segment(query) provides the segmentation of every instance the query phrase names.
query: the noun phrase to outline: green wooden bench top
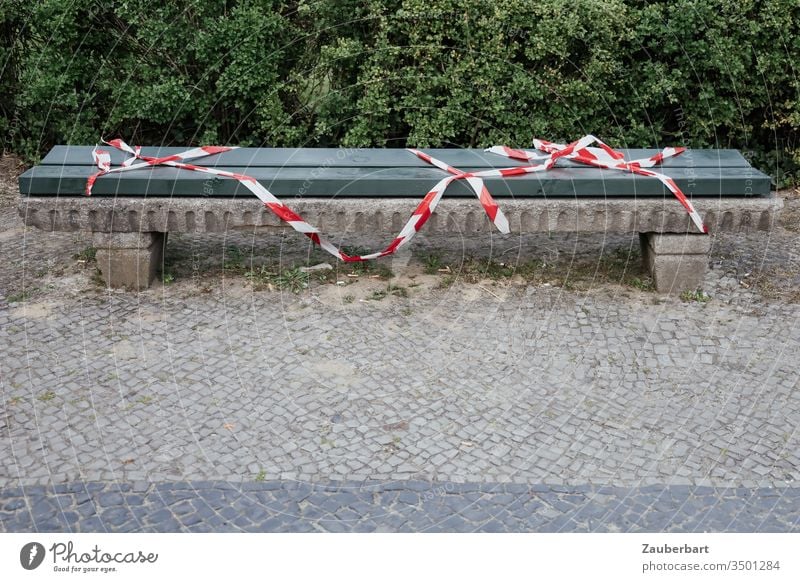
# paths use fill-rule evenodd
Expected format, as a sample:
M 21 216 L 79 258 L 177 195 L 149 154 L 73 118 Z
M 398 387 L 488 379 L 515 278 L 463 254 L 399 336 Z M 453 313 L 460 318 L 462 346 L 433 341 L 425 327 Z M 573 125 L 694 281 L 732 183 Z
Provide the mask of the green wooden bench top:
M 192 163 L 248 174 L 258 180 L 278 197 L 412 197 L 421 197 L 446 173 L 429 165 L 408 151 L 400 149 L 242 148 L 198 159 Z M 594 168 L 560 159 L 556 168 L 546 172 L 506 178 L 486 178 L 485 183 L 496 198 L 560 197 L 673 197 L 658 180 L 624 172 Z M 752 167 L 737 150 L 689 150 L 652 169 L 672 177 L 688 197 L 769 196 L 770 177 Z M 153 168 L 102 176 L 94 185 L 93 196 L 204 197 L 252 197 L 251 193 L 235 180 L 213 178 L 205 174 L 161 166 Z M 27 196 L 83 196 L 87 177 L 96 171 L 89 146 L 55 146 L 40 163 L 20 176 L 20 192 Z M 510 167 L 524 164 L 477 149 L 427 149 L 423 151 L 463 171 Z M 161 157 L 190 149 L 185 147 L 145 148 L 141 152 L 146 156 Z M 474 192 L 458 181 L 445 194 L 450 197 L 474 197 Z M 654 155 L 659 150 L 631 149 L 622 151 L 628 160 Z M 113 165 L 118 165 L 129 156 L 111 147 L 104 147 L 110 153 Z

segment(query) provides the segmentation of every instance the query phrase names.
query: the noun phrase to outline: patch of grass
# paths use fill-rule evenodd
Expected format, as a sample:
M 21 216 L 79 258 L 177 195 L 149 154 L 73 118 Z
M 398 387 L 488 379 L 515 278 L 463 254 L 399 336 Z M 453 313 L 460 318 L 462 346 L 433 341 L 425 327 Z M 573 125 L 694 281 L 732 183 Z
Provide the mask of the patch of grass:
M 342 264 L 343 268 L 339 273 L 344 275 L 353 274 L 361 276 L 373 275 L 377 275 L 382 279 L 387 279 L 394 276 L 391 270 L 385 263 L 372 260 L 368 261 L 348 262 Z M 353 246 L 343 246 L 341 248 L 344 253 L 350 256 L 360 256 L 372 253 L 372 251 L 363 247 Z M 334 273 L 339 269 L 333 269 Z
M 439 269 L 442 268 L 442 264 L 441 259 L 436 255 L 430 254 L 425 257 L 424 263 L 424 273 L 432 275 L 437 274 Z
M 37 399 L 43 402 L 48 402 L 52 400 L 56 397 L 56 394 L 51 390 L 49 390 L 44 392 L 37 397 Z
M 436 289 L 446 289 L 453 285 L 456 280 L 456 276 L 453 274 L 447 274 L 441 278 L 437 285 L 436 284 Z
M 375 290 L 368 298 L 369 300 L 373 300 L 378 301 L 385 299 L 388 295 L 387 291 L 383 290 Z
M 372 253 L 371 251 L 365 247 L 345 245 L 341 247 L 342 252 L 349 256 L 361 256 Z
M 91 263 L 96 262 L 96 258 L 97 248 L 90 246 L 82 250 L 73 256 L 74 260 L 82 261 L 86 263 Z
M 397 286 L 389 284 L 386 290 L 388 294 L 398 297 L 407 298 L 408 296 L 408 292 L 406 288 L 401 286 Z
M 654 289 L 652 279 L 646 278 L 632 277 L 628 283 L 629 286 L 633 287 L 642 291 L 653 291 Z
M 566 268 L 562 265 L 547 265 L 544 270 L 555 284 L 570 290 L 587 290 L 593 286 L 605 284 L 621 285 L 637 289 L 641 291 L 653 291 L 652 279 L 642 270 L 640 255 L 638 248 L 619 248 L 609 253 L 604 253 L 597 261 L 576 261 L 570 264 Z
M 334 283 L 337 279 L 336 274 L 334 269 L 324 269 L 322 270 L 317 270 L 310 273 L 318 282 L 323 283 Z
M 302 271 L 298 268 L 294 268 L 294 269 L 282 271 L 275 279 L 275 283 L 278 288 L 282 290 L 288 290 L 294 293 L 299 293 L 308 287 L 309 279 L 309 274 Z
M 254 480 L 256 482 L 264 482 L 266 479 L 266 472 L 262 469 L 255 475 Z
M 699 289 L 692 291 L 688 290 L 684 291 L 680 294 L 680 299 L 685 302 L 694 302 L 705 303 L 710 301 L 711 297 L 705 292 Z
M 386 280 L 394 277 L 394 272 L 385 264 L 382 263 L 378 264 L 374 264 L 372 267 L 372 274 L 377 276 L 382 279 Z
M 639 252 L 638 248 L 620 248 L 604 254 L 598 260 L 575 260 L 567 263 L 563 261 L 553 264 L 541 261 L 534 261 L 511 264 L 490 260 L 466 259 L 459 268 L 459 275 L 466 283 L 475 283 L 485 278 L 498 282 L 516 276 L 528 283 L 543 282 L 569 290 L 582 291 L 601 284 L 614 284 L 627 286 L 643 291 L 653 291 L 652 279 L 642 270 Z M 443 281 L 438 287 L 450 286 L 451 281 Z
M 284 290 L 288 290 L 294 293 L 299 293 L 308 287 L 310 277 L 308 273 L 301 271 L 300 268 L 287 269 L 277 272 L 272 268 L 267 266 L 263 266 L 257 269 L 253 269 L 245 273 L 245 277 L 250 280 L 256 290 L 261 290 L 266 289 L 271 291 L 275 289 Z
M 361 262 L 349 263 L 346 264 L 350 266 L 349 270 L 345 270 L 345 274 L 350 274 L 362 276 L 376 276 L 377 278 L 386 280 L 394 277 L 394 274 L 388 266 L 384 263 L 380 263 L 373 261 L 359 261 Z
M 29 291 L 23 291 L 21 292 L 12 294 L 8 296 L 7 301 L 9 303 L 14 303 L 21 302 L 25 301 L 30 298 L 31 294 Z
M 224 252 L 223 257 L 223 269 L 234 271 L 243 271 L 245 267 L 245 253 L 237 246 L 233 245 L 228 247 Z
M 517 272 L 514 266 L 492 260 L 480 260 L 472 258 L 467 258 L 458 269 L 460 276 L 468 283 L 476 283 L 483 279 L 501 280 L 512 277 Z
M 487 261 L 485 265 L 479 265 L 477 272 L 481 274 L 484 277 L 496 281 L 513 277 L 516 273 L 516 269 L 514 265 L 509 265 L 503 262 L 491 261 Z
M 408 292 L 406 288 L 399 286 L 388 284 L 385 290 L 375 290 L 368 299 L 373 300 L 382 300 L 387 297 L 392 296 L 404 298 L 408 298 Z
M 265 266 L 251 269 L 244 274 L 245 278 L 252 284 L 255 290 L 261 290 L 270 282 L 275 273 L 271 271 L 269 267 Z

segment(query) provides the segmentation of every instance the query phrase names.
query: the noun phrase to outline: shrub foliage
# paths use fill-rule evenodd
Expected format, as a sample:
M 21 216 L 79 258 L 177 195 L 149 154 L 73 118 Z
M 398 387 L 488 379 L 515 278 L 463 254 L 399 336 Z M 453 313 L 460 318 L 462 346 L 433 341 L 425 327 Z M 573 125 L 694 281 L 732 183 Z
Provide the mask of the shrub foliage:
M 741 148 L 780 183 L 797 180 L 800 157 L 800 74 L 800 5 L 794 0 L 536 0 L 298 0 L 188 0 L 177 3 L 149 0 L 89 0 L 82 2 L 8 0 L 0 5 L 0 126 L 4 148 L 33 161 L 54 143 L 93 143 L 101 136 L 123 136 L 133 143 L 164 144 L 228 143 L 273 146 L 486 146 L 499 143 L 526 147 L 534 136 L 568 141 L 589 132 L 620 146 L 678 145 Z

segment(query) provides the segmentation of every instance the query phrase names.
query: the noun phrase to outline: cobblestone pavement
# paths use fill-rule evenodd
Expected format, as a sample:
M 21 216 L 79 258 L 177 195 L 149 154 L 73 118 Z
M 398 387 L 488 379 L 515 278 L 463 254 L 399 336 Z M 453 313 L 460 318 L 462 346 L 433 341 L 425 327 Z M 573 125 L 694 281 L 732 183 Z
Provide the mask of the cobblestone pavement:
M 226 530 L 333 531 L 800 531 L 800 393 L 798 383 L 800 244 L 791 224 L 773 233 L 716 237 L 704 289 L 711 297 L 662 298 L 630 285 L 595 277 L 577 288 L 543 277 L 465 277 L 465 255 L 515 264 L 533 258 L 566 273 L 601 253 L 625 253 L 639 242 L 631 237 L 527 237 L 516 239 L 415 240 L 414 252 L 387 261 L 394 277 L 340 272 L 330 284 L 314 280 L 302 292 L 258 289 L 231 260 L 258 263 L 267 254 L 277 258 L 288 277 L 290 265 L 320 262 L 294 235 L 175 237 L 167 250 L 176 281 L 141 293 L 111 292 L 94 283 L 87 236 L 23 229 L 12 208 L 0 208 L 0 479 L 0 529 L 7 531 L 131 531 Z
M 322 485 L 283 480 L 242 484 L 224 482 L 126 483 L 76 483 L 9 489 L 0 493 L 0 516 L 6 529 L 16 531 L 80 532 L 249 531 L 306 532 L 531 532 L 697 532 L 738 531 L 783 532 L 799 529 L 800 488 L 761 489 L 676 486 L 622 487 L 565 486 L 411 481 L 381 482 L 332 482 Z

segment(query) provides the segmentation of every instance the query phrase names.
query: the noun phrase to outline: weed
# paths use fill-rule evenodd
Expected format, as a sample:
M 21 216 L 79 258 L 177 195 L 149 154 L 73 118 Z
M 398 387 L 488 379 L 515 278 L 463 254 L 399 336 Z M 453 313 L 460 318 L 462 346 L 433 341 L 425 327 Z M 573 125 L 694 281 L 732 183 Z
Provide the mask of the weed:
M 634 288 L 638 289 L 642 291 L 653 291 L 654 288 L 652 280 L 648 278 L 634 277 L 628 281 L 628 285 Z
M 96 261 L 96 256 L 97 248 L 89 246 L 82 250 L 73 256 L 74 259 L 80 261 L 87 263 L 91 263 Z
M 371 251 L 365 247 L 353 246 L 346 245 L 341 247 L 342 252 L 347 255 L 352 257 L 355 256 L 361 256 L 366 255 L 371 253 Z
M 394 275 L 390 268 L 384 264 L 380 263 L 376 263 L 368 261 L 359 262 L 353 263 L 349 274 L 364 276 L 376 276 L 381 279 L 391 279 Z
M 251 269 L 244 274 L 245 278 L 250 281 L 256 290 L 260 290 L 265 285 L 274 277 L 274 273 L 266 266 L 262 266 L 260 267 Z
M 244 269 L 244 258 L 245 256 L 242 250 L 237 246 L 229 246 L 224 253 L 223 269 L 236 271 L 240 271 Z
M 382 279 L 388 279 L 394 276 L 390 268 L 384 263 L 376 261 L 359 261 L 355 262 L 344 263 L 350 268 L 343 273 L 362 276 L 375 275 Z M 343 252 L 350 256 L 355 256 L 368 254 L 372 251 L 359 247 L 347 247 L 342 247 Z
M 162 276 L 162 280 L 165 286 L 166 285 L 171 285 L 175 280 L 175 275 L 170 272 L 164 272 Z
M 56 397 L 56 394 L 51 390 L 47 390 L 49 391 L 44 392 L 38 396 L 38 400 L 42 401 L 43 402 L 48 402 L 52 400 Z
M 373 270 L 372 274 L 377 276 L 381 279 L 387 280 L 394 277 L 394 273 L 387 265 L 383 264 L 377 264 L 373 266 Z
M 680 295 L 680 299 L 685 302 L 694 302 L 705 303 L 710 301 L 711 297 L 705 292 L 699 289 L 693 291 L 687 290 L 683 291 Z
M 408 293 L 406 288 L 389 284 L 387 287 L 386 292 L 391 295 L 398 297 L 406 298 L 408 297 Z
M 255 476 L 254 478 L 255 482 L 264 482 L 266 479 L 266 473 L 262 468 Z
M 515 273 L 515 267 L 501 262 L 492 261 L 490 260 L 483 264 L 478 264 L 476 270 L 478 274 L 495 281 L 512 277 Z
M 388 295 L 387 291 L 383 290 L 376 290 L 367 298 L 370 300 L 380 301 L 387 297 Z
M 387 297 L 392 296 L 406 298 L 408 297 L 408 293 L 406 288 L 399 286 L 388 284 L 385 290 L 378 290 L 374 291 L 368 299 L 373 300 L 381 300 Z
M 309 281 L 309 274 L 300 270 L 299 268 L 294 268 L 294 269 L 282 271 L 275 279 L 275 285 L 282 290 L 288 290 L 294 293 L 299 293 L 308 287 Z
M 23 292 L 16 293 L 8 296 L 7 301 L 9 303 L 14 303 L 26 301 L 30 296 L 30 292 L 26 291 L 21 291 Z
M 436 255 L 430 254 L 425 258 L 424 265 L 424 272 L 427 274 L 435 275 L 442 266 L 441 259 Z
M 469 283 L 475 283 L 483 279 L 499 280 L 512 277 L 515 273 L 515 266 L 509 265 L 491 260 L 482 260 L 467 258 L 460 266 L 459 271 L 464 280 Z
M 345 295 L 343 298 L 343 303 L 348 304 L 349 304 L 353 303 L 355 298 L 354 297 L 353 295 Z
M 265 288 L 271 291 L 275 288 L 282 290 L 288 290 L 294 293 L 299 293 L 308 287 L 310 277 L 308 273 L 302 271 L 298 268 L 288 269 L 278 272 L 267 266 L 262 266 L 257 269 L 253 269 L 245 273 L 245 277 L 250 280 L 256 290 L 261 290 Z
M 325 269 L 324 270 L 312 271 L 314 277 L 318 282 L 323 283 L 334 283 L 337 279 L 337 275 L 334 269 Z
M 456 280 L 456 276 L 452 274 L 448 274 L 441 278 L 436 287 L 438 289 L 446 289 L 453 285 Z

